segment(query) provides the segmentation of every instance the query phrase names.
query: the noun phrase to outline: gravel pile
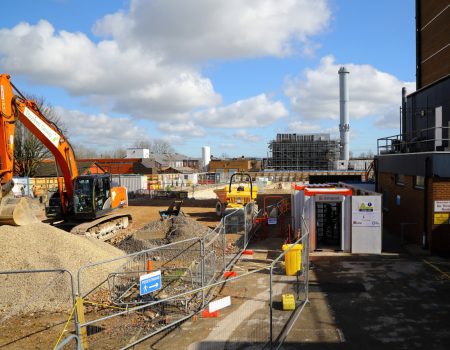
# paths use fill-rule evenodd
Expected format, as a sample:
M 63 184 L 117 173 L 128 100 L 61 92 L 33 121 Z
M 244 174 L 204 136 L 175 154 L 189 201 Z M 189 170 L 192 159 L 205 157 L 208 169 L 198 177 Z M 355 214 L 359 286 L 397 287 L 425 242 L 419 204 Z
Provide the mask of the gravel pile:
M 0 271 L 13 270 L 29 270 L 62 268 L 71 271 L 76 279 L 76 275 L 79 268 L 90 263 L 113 258 L 124 255 L 124 252 L 106 243 L 93 238 L 74 235 L 43 223 L 33 224 L 33 225 L 17 227 L 7 226 L 0 226 L 0 251 L 2 255 L 0 262 Z M 70 280 L 67 274 L 45 273 L 0 275 L 0 321 L 4 315 L 18 314 L 43 310 L 48 311 L 57 311 L 71 306 L 71 297 Z M 107 269 L 98 267 L 83 276 L 83 289 L 93 288 L 106 278 L 111 269 L 111 265 Z

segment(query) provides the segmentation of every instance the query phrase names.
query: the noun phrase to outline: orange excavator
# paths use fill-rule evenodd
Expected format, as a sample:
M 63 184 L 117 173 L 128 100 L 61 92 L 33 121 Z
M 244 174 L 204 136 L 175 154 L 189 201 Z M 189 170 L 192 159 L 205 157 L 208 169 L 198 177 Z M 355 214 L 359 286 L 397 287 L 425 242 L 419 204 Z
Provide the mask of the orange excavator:
M 0 74 L 0 184 L 1 188 L 0 219 L 0 224 L 19 225 L 26 225 L 38 221 L 32 213 L 28 201 L 24 198 L 16 198 L 12 195 L 14 163 L 14 141 L 15 121 L 18 120 L 50 150 L 62 174 L 62 178 L 58 176 L 58 190 L 50 199 L 46 212 L 47 217 L 56 219 L 61 218 L 73 223 L 73 228 L 71 232 L 90 235 L 104 240 L 110 238 L 118 229 L 127 227 L 132 215 L 124 213 L 114 213 L 113 209 L 127 205 L 127 193 L 125 187 L 112 187 L 110 174 L 79 176 L 77 165 L 73 150 L 69 142 L 56 125 L 45 118 L 34 101 L 25 98 L 10 80 L 10 75 Z

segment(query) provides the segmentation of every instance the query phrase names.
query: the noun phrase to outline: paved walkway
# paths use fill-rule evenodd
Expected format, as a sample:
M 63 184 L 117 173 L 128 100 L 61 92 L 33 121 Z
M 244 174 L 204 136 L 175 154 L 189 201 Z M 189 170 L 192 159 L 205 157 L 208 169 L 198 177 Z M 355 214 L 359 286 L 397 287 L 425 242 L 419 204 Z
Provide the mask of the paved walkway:
M 310 289 L 310 304 L 299 318 L 284 344 L 283 349 L 444 349 L 450 349 L 450 261 L 437 257 L 425 257 L 411 254 L 402 248 L 394 237 L 384 235 L 384 252 L 381 256 L 345 255 L 325 256 L 321 254 L 313 254 Z

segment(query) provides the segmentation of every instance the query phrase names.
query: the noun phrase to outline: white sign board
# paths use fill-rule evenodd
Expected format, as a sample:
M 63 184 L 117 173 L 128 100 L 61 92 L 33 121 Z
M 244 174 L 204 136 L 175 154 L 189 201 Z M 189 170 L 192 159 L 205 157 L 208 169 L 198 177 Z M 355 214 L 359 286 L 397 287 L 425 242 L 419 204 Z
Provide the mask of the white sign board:
M 439 201 L 434 201 L 434 211 L 437 212 L 450 212 L 450 200 L 437 200 Z
M 209 303 L 208 310 L 211 313 L 224 308 L 231 305 L 231 297 L 229 296 L 222 298 Z
M 40 118 L 28 108 L 26 106 L 23 113 L 31 123 L 33 123 L 36 128 L 40 130 L 55 147 L 59 147 L 58 146 L 60 140 L 60 136 L 49 126 Z

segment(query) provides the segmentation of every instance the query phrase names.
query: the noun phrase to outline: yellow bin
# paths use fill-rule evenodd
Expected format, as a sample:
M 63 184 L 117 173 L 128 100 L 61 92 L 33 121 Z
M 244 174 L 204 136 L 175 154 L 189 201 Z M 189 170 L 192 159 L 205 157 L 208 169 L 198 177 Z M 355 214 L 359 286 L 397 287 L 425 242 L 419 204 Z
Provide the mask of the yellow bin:
M 285 255 L 285 265 L 286 275 L 292 276 L 296 274 L 297 272 L 301 270 L 301 253 L 303 249 L 303 245 L 301 244 L 295 244 Z M 285 251 L 290 248 L 293 244 L 286 244 L 282 246 L 282 250 Z

